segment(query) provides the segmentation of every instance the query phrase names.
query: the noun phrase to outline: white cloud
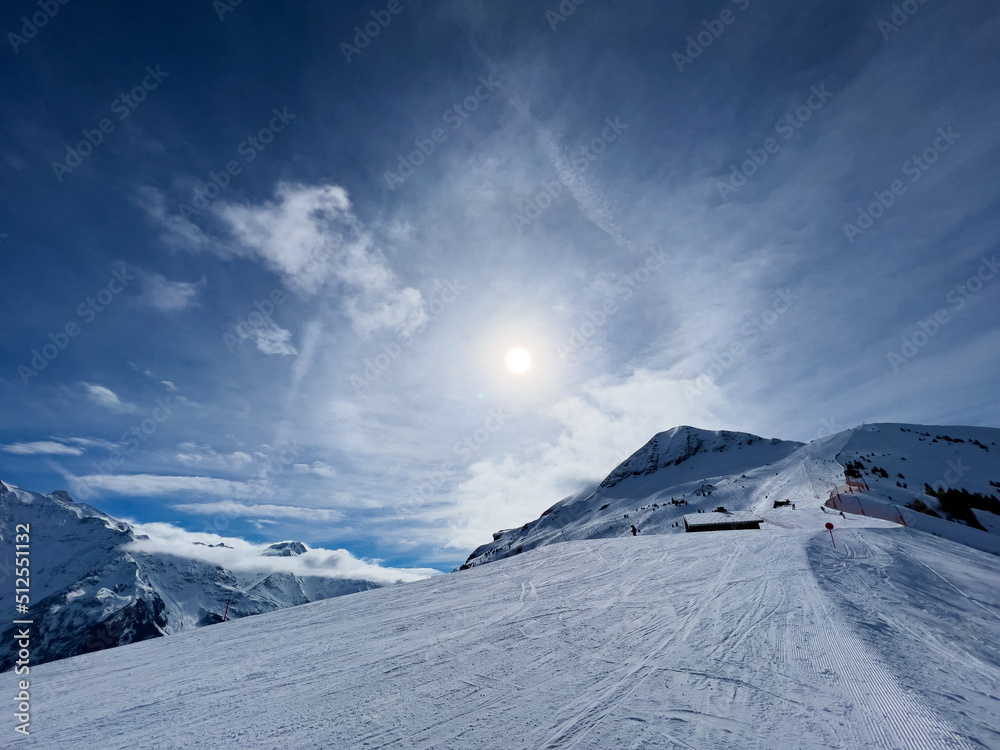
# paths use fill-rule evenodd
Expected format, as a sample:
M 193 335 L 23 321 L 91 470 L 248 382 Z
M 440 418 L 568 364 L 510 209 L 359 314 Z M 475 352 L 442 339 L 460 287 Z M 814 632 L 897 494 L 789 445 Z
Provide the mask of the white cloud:
M 172 506 L 175 510 L 193 515 L 227 515 L 231 517 L 248 517 L 261 516 L 271 518 L 284 518 L 311 521 L 334 522 L 342 519 L 343 514 L 335 510 L 268 504 L 248 504 L 229 500 L 206 503 L 195 503 L 179 504 Z
M 345 311 L 359 333 L 365 336 L 385 328 L 411 333 L 426 322 L 427 316 L 422 295 L 414 288 L 400 288 L 397 276 L 354 214 L 345 189 L 335 185 L 310 186 L 281 183 L 276 187 L 276 200 L 255 206 L 220 204 L 216 211 L 242 246 L 237 252 L 258 258 L 283 277 L 288 285 L 309 294 L 317 293 L 328 281 L 337 281 L 345 287 Z
M 416 581 L 438 574 L 436 570 L 427 568 L 403 569 L 383 567 L 376 561 L 366 561 L 355 557 L 344 549 L 332 550 L 312 547 L 301 555 L 285 557 L 265 556 L 261 554 L 268 545 L 251 543 L 239 538 L 224 537 L 210 533 L 189 532 L 167 523 L 131 523 L 137 534 L 146 535 L 150 539 L 137 541 L 127 546 L 130 550 L 161 553 L 205 561 L 234 571 L 262 573 L 284 572 L 297 575 L 368 580 L 383 584 Z M 204 545 L 217 544 L 221 542 L 229 547 L 209 547 Z
M 209 445 L 187 442 L 178 445 L 179 452 L 175 455 L 175 459 L 186 466 L 203 466 L 203 470 L 212 469 L 242 469 L 255 463 L 255 459 L 245 451 L 239 450 L 221 454 Z
M 207 282 L 204 278 L 197 282 L 172 281 L 160 274 L 140 271 L 139 275 L 142 282 L 142 290 L 138 298 L 139 302 L 155 309 L 165 312 L 174 312 L 183 310 L 195 304 L 198 295 Z
M 292 333 L 268 319 L 266 325 L 257 326 L 251 330 L 257 349 L 265 354 L 286 355 L 294 355 L 298 353 L 295 347 L 291 345 Z
M 685 381 L 666 373 L 639 369 L 626 378 L 599 378 L 583 384 L 580 396 L 561 398 L 547 413 L 562 425 L 555 441 L 533 443 L 521 452 L 520 456 L 504 455 L 476 462 L 469 467 L 469 478 L 456 487 L 449 499 L 454 503 L 432 513 L 450 521 L 445 544 L 455 548 L 471 548 L 489 540 L 493 531 L 523 524 L 560 499 L 604 478 L 610 471 L 658 432 L 680 424 L 694 424 L 710 428 L 726 427 L 714 414 L 716 402 L 709 393 L 691 405 L 684 394 Z
M 310 293 L 316 293 L 332 272 L 334 259 L 351 243 L 359 241 L 350 203 L 344 189 L 333 185 L 310 187 L 281 183 L 276 188 L 277 202 L 268 202 L 258 206 L 223 204 L 216 210 L 248 254 L 257 256 L 294 286 Z
M 111 390 L 103 386 L 84 382 L 83 384 L 87 392 L 89 398 L 94 402 L 104 407 L 118 411 L 133 411 L 135 407 L 133 405 L 122 402 L 117 395 Z
M 53 441 L 38 441 L 34 442 L 15 443 L 2 446 L 2 450 L 9 453 L 20 455 L 58 455 L 77 456 L 81 455 L 85 452 L 80 448 Z
M 118 446 L 118 444 L 107 440 L 96 438 L 81 438 L 77 437 L 65 438 L 58 438 L 53 439 L 87 448 L 100 448 L 109 450 Z
M 226 455 L 226 458 L 237 465 L 248 465 L 253 463 L 253 459 L 250 455 L 243 451 L 235 451 Z
M 613 240 L 620 247 L 631 252 L 631 244 L 622 231 L 613 217 L 606 201 L 581 171 L 571 166 L 570 155 L 559 143 L 555 136 L 547 130 L 541 130 L 539 138 L 540 142 L 550 162 L 558 175 L 560 183 L 565 185 L 585 217 Z
M 137 191 L 136 203 L 145 210 L 150 219 L 164 231 L 164 237 L 170 244 L 182 246 L 193 249 L 203 248 L 209 240 L 199 227 L 184 217 L 170 213 L 163 192 L 151 187 L 142 187 Z
M 320 461 L 315 461 L 311 464 L 299 463 L 293 465 L 293 470 L 300 473 L 308 473 L 327 478 L 332 478 L 336 476 L 336 470 L 332 467 Z
M 323 322 L 317 318 L 306 324 L 302 336 L 302 349 L 293 364 L 291 385 L 287 394 L 287 404 L 293 404 L 296 397 L 298 390 L 303 380 L 308 373 L 319 350 L 320 337 L 323 331 Z
M 89 475 L 77 477 L 75 481 L 92 489 L 101 489 L 116 494 L 139 496 L 155 496 L 182 493 L 191 493 L 222 497 L 236 497 L 270 495 L 271 491 L 267 483 L 255 482 L 241 482 L 202 476 L 185 476 L 138 474 L 128 475 Z

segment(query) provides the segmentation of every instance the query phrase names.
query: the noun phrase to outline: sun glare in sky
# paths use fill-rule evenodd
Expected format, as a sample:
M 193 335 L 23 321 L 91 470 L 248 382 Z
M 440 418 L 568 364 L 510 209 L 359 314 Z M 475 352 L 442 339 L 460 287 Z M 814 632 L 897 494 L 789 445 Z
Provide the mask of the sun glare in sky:
M 508 352 L 506 359 L 506 364 L 509 370 L 515 373 L 520 374 L 524 373 L 530 368 L 532 361 L 530 353 L 523 349 L 519 348 L 515 348 Z

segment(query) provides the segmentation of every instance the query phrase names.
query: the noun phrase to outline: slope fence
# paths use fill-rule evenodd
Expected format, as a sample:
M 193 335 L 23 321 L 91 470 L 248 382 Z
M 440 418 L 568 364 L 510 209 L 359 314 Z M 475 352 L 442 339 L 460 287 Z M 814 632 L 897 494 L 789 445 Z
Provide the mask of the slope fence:
M 867 483 L 849 480 L 847 484 L 838 486 L 832 489 L 828 498 L 824 505 L 829 508 L 846 513 L 881 519 L 907 526 L 905 519 L 902 513 L 895 504 L 876 499 L 869 496 L 863 497 L 864 491 L 869 489 Z

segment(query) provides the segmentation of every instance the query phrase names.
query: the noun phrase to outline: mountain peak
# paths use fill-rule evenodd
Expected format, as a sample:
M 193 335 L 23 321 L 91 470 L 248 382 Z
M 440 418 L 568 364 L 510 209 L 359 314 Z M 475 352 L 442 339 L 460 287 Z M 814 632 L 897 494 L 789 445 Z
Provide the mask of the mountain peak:
M 37 630 L 45 636 L 32 644 L 32 666 L 70 656 L 152 638 L 222 621 L 227 605 L 229 620 L 377 587 L 376 583 L 358 579 L 325 577 L 273 571 L 288 566 L 263 564 L 255 571 L 230 570 L 200 556 L 136 543 L 150 539 L 134 533 L 132 527 L 59 490 L 45 495 L 0 483 L 0 539 L 13 541 L 17 523 L 31 525 L 32 614 Z M 0 628 L 0 672 L 10 669 L 17 659 L 16 626 Z M 286 541 L 271 545 L 263 555 L 292 557 L 309 551 L 302 542 Z M 209 544 L 195 540 L 193 549 L 233 550 L 224 542 Z M 257 586 L 267 569 L 272 569 L 267 585 Z
M 682 425 L 656 434 L 641 448 L 612 471 L 601 484 L 600 488 L 610 488 L 630 477 L 648 475 L 669 466 L 677 466 L 701 453 L 721 453 L 731 450 L 739 450 L 759 443 L 801 445 L 777 439 L 767 439 L 749 433 L 729 431 L 714 431 Z
M 994 554 L 1000 554 L 1000 500 L 996 499 L 1000 482 L 1000 429 L 984 427 L 868 423 L 804 443 L 759 437 L 745 432 L 703 430 L 685 424 L 657 434 L 613 471 L 595 490 L 586 489 L 549 507 L 535 521 L 494 534 L 492 540 L 473 551 L 463 570 L 554 543 L 619 536 L 684 533 L 683 516 L 691 512 L 708 513 L 720 508 L 758 513 L 786 513 L 785 508 L 815 511 L 833 509 L 902 524 Z
M 295 541 L 286 541 L 269 545 L 261 554 L 267 556 L 276 556 L 289 557 L 303 554 L 307 551 L 307 547 L 303 543 Z

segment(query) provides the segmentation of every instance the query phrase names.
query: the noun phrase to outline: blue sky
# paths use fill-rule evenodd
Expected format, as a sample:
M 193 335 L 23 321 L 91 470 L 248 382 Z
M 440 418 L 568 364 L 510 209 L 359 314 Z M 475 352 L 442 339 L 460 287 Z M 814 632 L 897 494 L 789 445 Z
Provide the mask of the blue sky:
M 0 478 L 41 492 L 61 488 L 118 517 L 264 542 L 292 538 L 394 566 L 454 567 L 496 529 L 524 524 L 554 502 L 601 478 L 655 433 L 682 423 L 804 441 L 872 420 L 998 426 L 998 164 L 1000 13 L 994 3 L 644 2 L 461 2 L 102 4 L 17 1 L 2 13 L 0 265 L 4 285 L 0 311 Z M 516 346 L 532 353 L 531 369 L 512 374 L 503 361 Z

